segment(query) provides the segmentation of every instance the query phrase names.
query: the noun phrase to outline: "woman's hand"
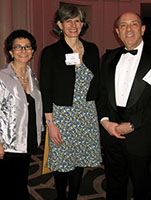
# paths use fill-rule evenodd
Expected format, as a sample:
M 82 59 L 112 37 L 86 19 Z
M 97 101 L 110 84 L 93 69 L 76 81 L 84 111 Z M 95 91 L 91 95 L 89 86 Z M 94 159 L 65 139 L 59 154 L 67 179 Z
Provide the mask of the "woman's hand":
M 2 144 L 0 144 L 0 159 L 3 159 L 4 157 L 5 152 L 4 151 Z
M 50 138 L 53 143 L 59 146 L 63 144 L 62 139 L 62 137 L 58 128 L 53 122 L 52 122 L 48 124 L 48 133 Z

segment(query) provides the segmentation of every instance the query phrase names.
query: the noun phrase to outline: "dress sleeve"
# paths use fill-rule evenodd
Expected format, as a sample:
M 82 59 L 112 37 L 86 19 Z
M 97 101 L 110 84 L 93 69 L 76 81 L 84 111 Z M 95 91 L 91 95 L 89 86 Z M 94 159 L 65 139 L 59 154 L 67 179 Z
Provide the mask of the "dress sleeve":
M 46 47 L 42 52 L 40 64 L 40 88 L 42 96 L 43 103 L 43 107 L 44 113 L 52 113 L 52 111 L 53 105 L 52 107 L 53 101 L 53 86 L 52 88 L 53 80 L 53 73 L 52 75 L 53 69 L 52 71 L 53 63 L 53 55 L 52 51 L 50 47 Z

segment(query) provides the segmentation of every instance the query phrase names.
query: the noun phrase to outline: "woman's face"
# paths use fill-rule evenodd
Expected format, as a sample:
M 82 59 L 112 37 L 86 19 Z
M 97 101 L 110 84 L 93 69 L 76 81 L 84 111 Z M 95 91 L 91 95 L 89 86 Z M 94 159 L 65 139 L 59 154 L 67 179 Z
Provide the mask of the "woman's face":
M 32 50 L 31 44 L 29 40 L 30 39 L 24 38 L 16 38 L 13 43 L 12 51 L 11 49 L 9 52 L 14 59 L 14 62 L 22 63 L 23 64 L 27 64 L 30 60 L 32 57 L 34 50 Z
M 66 38 L 78 38 L 80 34 L 83 24 L 80 19 L 80 16 L 78 16 L 72 19 L 68 19 L 62 22 L 62 24 L 59 20 L 58 23 L 58 25 L 61 30 L 63 31 L 65 39 Z

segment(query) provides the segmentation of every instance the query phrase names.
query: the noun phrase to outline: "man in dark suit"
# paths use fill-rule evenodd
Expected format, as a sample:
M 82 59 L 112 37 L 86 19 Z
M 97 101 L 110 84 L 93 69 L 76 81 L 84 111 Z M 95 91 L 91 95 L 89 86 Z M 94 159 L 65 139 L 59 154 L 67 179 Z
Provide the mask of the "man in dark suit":
M 107 183 L 106 200 L 127 200 L 127 186 L 129 177 L 131 177 L 134 190 L 134 200 L 147 200 L 151 199 L 149 192 L 151 191 L 150 182 L 150 170 L 149 172 L 151 149 L 151 50 L 148 44 L 144 43 L 142 37 L 146 28 L 142 23 L 141 17 L 137 14 L 132 12 L 126 12 L 119 17 L 117 23 L 116 32 L 123 43 L 125 47 L 121 47 L 113 50 L 107 50 L 103 57 L 100 75 L 100 96 L 98 109 L 101 126 L 101 140 L 104 151 L 104 160 Z

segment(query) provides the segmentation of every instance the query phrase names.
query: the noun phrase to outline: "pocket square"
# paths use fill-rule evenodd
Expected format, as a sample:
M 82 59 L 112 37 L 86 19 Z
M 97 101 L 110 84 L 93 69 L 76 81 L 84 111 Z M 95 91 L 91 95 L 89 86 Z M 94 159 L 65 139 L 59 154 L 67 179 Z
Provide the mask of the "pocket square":
M 145 76 L 143 78 L 144 81 L 151 85 L 151 70 L 149 70 Z

